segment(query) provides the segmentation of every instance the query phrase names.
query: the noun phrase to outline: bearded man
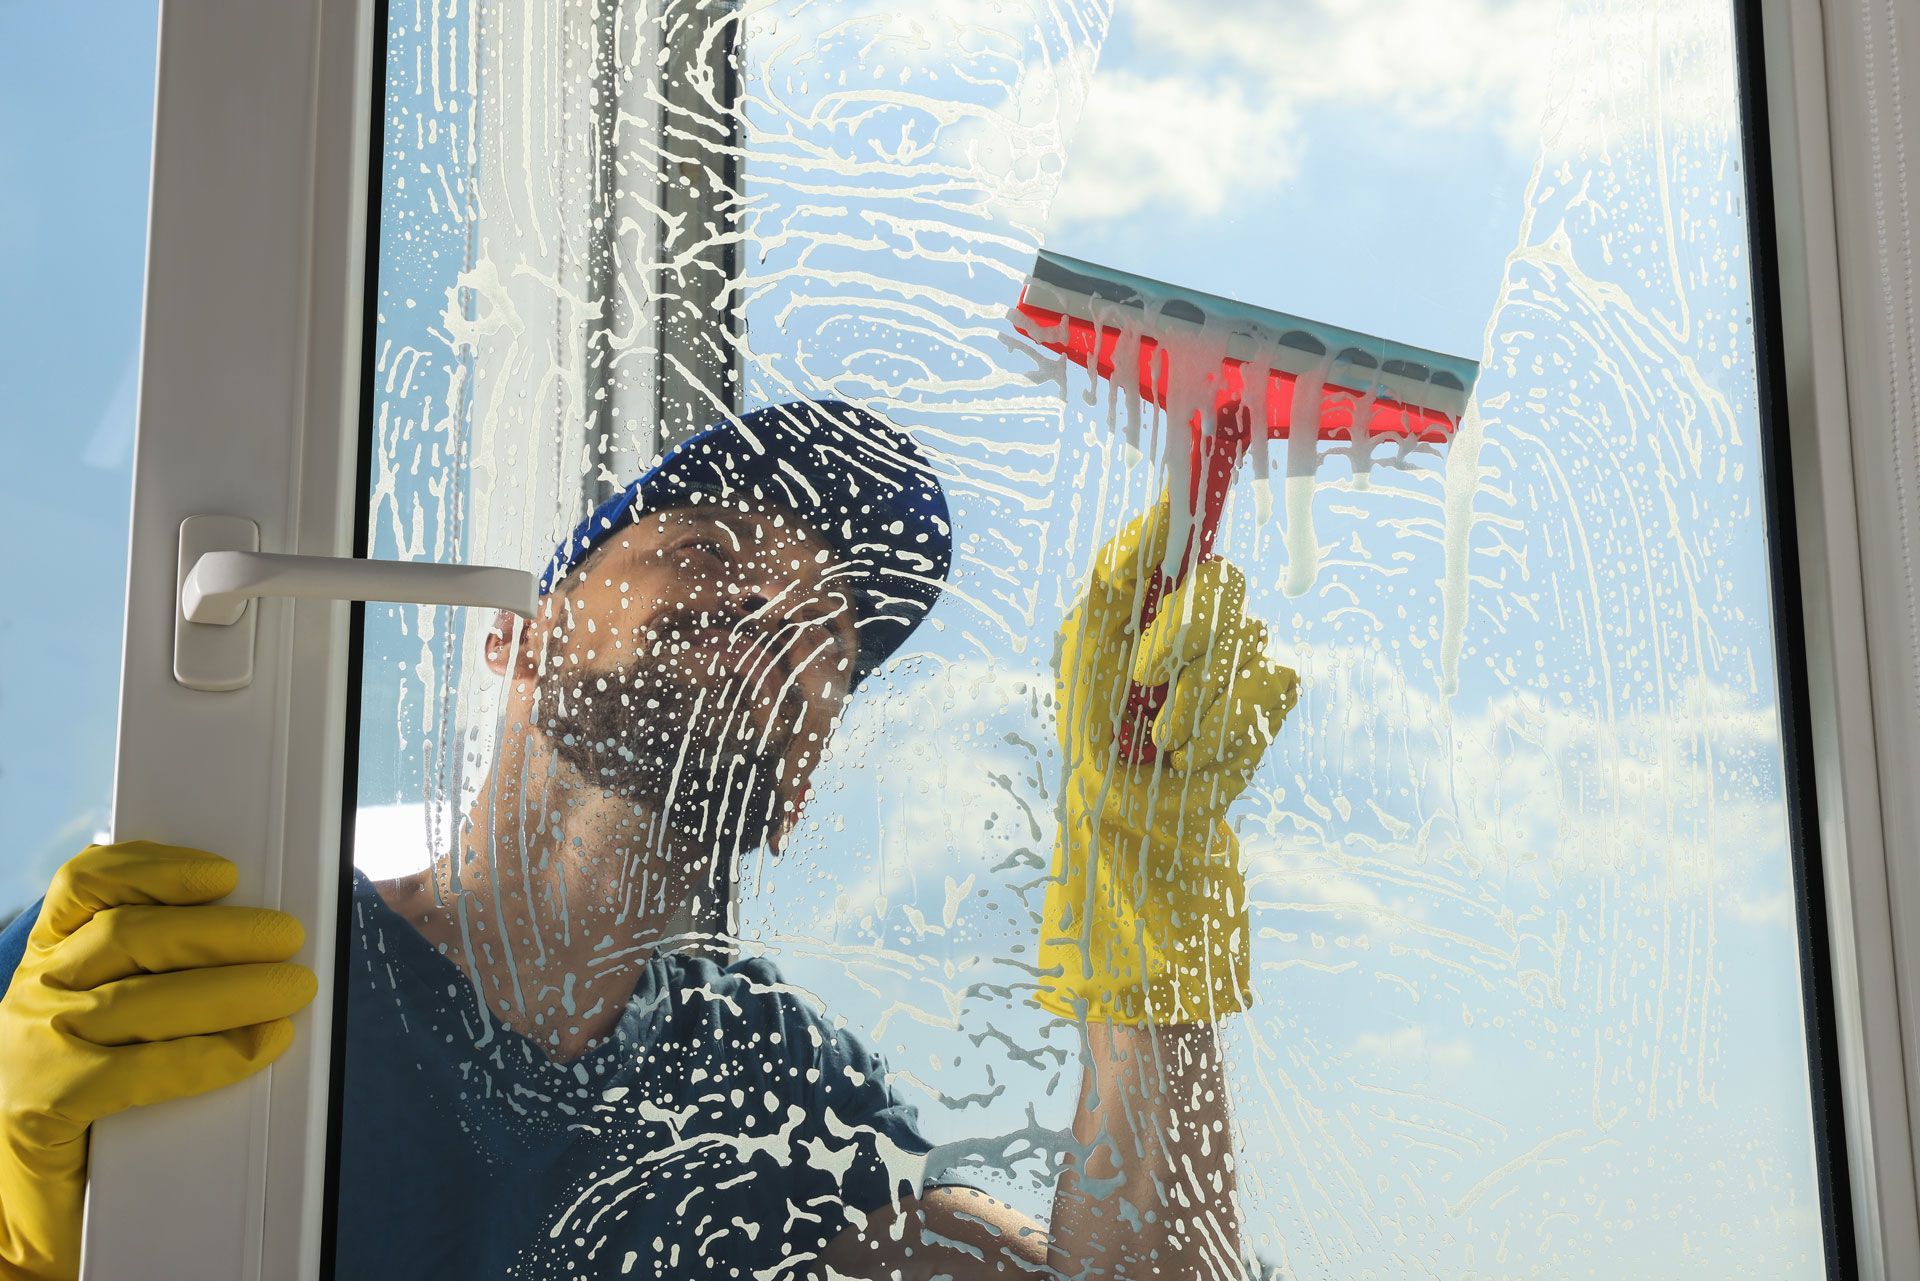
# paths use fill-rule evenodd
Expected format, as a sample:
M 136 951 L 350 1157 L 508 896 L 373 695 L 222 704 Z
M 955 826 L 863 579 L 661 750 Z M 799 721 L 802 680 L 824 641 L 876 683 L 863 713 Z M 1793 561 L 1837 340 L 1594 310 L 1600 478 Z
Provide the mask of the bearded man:
M 1239 1266 L 1229 1116 L 1215 1024 L 1249 1000 L 1246 898 L 1227 812 L 1294 701 L 1294 674 L 1270 660 L 1238 574 L 1219 560 L 1199 564 L 1146 630 L 1133 623 L 1165 556 L 1165 504 L 1106 546 L 1057 646 L 1063 814 L 1039 937 L 1034 999 L 1084 1029 L 1084 1072 L 1072 1139 L 1048 1226 L 928 1168 L 929 1143 L 879 1055 L 759 959 L 731 959 L 730 883 L 743 857 L 786 844 L 846 701 L 927 616 L 951 565 L 952 530 L 939 481 L 909 437 L 874 415 L 835 401 L 766 408 L 699 433 L 584 520 L 546 565 L 535 619 L 497 618 L 484 651 L 505 692 L 500 742 L 451 848 L 419 875 L 376 883 L 356 873 L 349 916 L 333 1274 L 339 1278 L 648 1277 L 1227 1276 Z M 44 1279 L 75 1275 L 88 1124 L 104 1114 L 236 1081 L 285 1050 L 315 980 L 296 963 L 300 925 L 275 911 L 212 905 L 233 887 L 232 864 L 207 853 L 133 842 L 83 851 L 0 946 L 0 1274 Z M 1131 681 L 1170 687 L 1149 731 L 1157 760 L 1123 760 L 1115 738 Z

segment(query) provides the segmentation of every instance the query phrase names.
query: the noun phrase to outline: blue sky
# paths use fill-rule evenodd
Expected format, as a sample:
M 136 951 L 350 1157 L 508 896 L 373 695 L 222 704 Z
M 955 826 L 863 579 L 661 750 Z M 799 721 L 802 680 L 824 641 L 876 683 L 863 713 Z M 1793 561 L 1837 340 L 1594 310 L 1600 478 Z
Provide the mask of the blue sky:
M 38 896 L 51 870 L 105 827 L 111 792 L 125 570 L 154 71 L 154 6 L 137 0 L 73 6 L 0 2 L 0 242 L 14 248 L 0 258 L 0 436 L 9 454 L 0 474 L 0 521 L 15 552 L 0 571 L 0 720 L 10 731 L 0 768 L 0 915 Z

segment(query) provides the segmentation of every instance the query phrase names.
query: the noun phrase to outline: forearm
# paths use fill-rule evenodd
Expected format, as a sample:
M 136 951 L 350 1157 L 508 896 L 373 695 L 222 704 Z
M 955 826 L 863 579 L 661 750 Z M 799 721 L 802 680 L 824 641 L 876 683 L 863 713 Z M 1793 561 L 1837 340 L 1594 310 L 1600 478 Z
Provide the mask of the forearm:
M 1241 1252 L 1226 1085 L 1217 1031 L 1212 1023 L 1138 1027 L 1089 1023 L 1084 1078 L 1073 1130 L 1079 1152 L 1070 1159 L 1057 1187 L 1050 1227 L 1050 1264 L 1065 1277 L 1097 1281 L 1136 1281 L 1158 1277 L 1228 1278 L 1237 1276 Z
M 825 1248 L 814 1276 L 860 1281 L 1010 1281 L 1047 1276 L 1046 1231 L 1020 1211 L 970 1186 L 934 1187 L 892 1209 L 877 1211 L 859 1228 L 847 1230 Z
M 1152 1278 L 1238 1279 L 1241 1257 L 1226 1089 L 1216 1030 L 1211 1024 L 1170 1025 L 1155 1029 L 1094 1023 L 1088 1027 L 1086 1066 L 1073 1131 L 1080 1158 L 1072 1159 L 1057 1186 L 1049 1230 L 983 1193 L 959 1187 L 937 1187 L 840 1235 L 820 1258 L 821 1275 L 893 1281 L 983 1281 L 1050 1275 L 1081 1281 L 1142 1281 Z

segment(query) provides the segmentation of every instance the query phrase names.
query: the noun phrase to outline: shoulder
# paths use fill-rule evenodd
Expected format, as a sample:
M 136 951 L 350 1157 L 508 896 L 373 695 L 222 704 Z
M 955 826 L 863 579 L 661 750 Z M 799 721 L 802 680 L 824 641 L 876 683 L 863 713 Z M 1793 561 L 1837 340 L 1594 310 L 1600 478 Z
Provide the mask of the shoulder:
M 697 1018 L 704 1010 L 707 1016 L 725 1022 L 745 1021 L 761 1025 L 802 1027 L 823 1021 L 816 999 L 803 989 L 788 983 L 772 960 L 756 957 L 725 964 L 693 953 L 675 952 L 660 956 L 655 963 L 658 986 L 669 1002 Z
M 839 1084 L 884 1072 L 879 1060 L 858 1036 L 835 1021 L 812 992 L 789 981 L 773 961 L 764 957 L 747 958 L 726 964 L 688 953 L 672 953 L 661 959 L 671 991 L 669 999 L 680 1019 L 709 1024 L 715 1037 L 737 1049 L 755 1049 L 804 1073 L 809 1083 L 831 1094 Z
M 0 996 L 4 995 L 15 972 L 23 959 L 29 936 L 38 918 L 43 900 L 39 900 L 20 911 L 0 930 Z

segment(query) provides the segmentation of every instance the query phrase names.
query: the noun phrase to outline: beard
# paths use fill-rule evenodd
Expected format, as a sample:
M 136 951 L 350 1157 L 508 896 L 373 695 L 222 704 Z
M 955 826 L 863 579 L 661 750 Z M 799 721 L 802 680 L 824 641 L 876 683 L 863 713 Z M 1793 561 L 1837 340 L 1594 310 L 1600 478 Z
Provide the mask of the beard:
M 655 642 L 621 667 L 569 670 L 557 695 L 541 700 L 547 706 L 538 723 L 554 753 L 594 787 L 656 810 L 671 835 L 737 856 L 761 847 L 777 832 L 785 802 L 780 776 L 796 720 L 777 705 L 784 680 L 769 662 L 752 662 L 736 646 Z

